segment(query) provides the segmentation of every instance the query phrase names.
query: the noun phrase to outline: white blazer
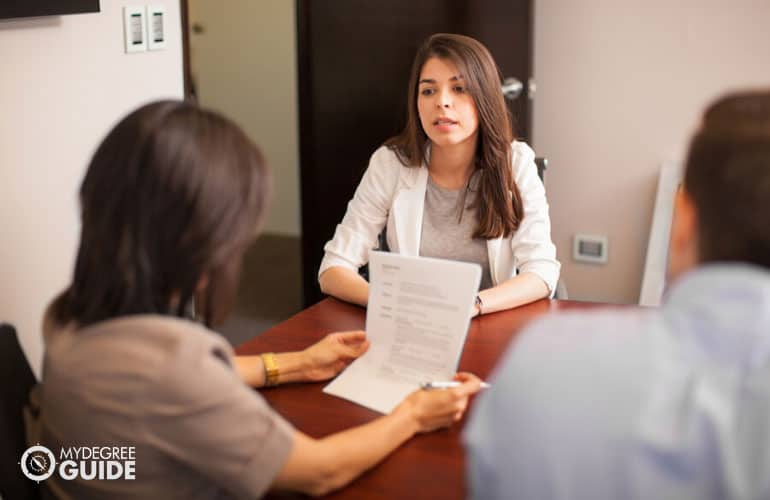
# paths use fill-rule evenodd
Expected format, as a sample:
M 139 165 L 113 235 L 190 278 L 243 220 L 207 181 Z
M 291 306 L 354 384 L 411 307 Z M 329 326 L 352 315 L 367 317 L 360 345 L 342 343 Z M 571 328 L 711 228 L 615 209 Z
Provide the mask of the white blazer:
M 340 266 L 356 271 L 369 261 L 369 252 L 376 247 L 379 234 L 387 224 L 387 241 L 391 251 L 410 256 L 418 256 L 419 252 L 428 169 L 424 165 L 418 168 L 404 166 L 392 150 L 383 146 L 374 152 L 367 169 L 333 237 L 324 247 L 325 253 L 319 271 L 319 276 L 329 267 Z M 552 297 L 559 277 L 560 265 L 555 256 L 556 251 L 550 235 L 550 221 L 544 187 L 537 174 L 534 151 L 523 142 L 513 141 L 512 146 L 512 167 L 514 178 L 523 199 L 524 217 L 517 231 L 507 239 L 502 237 L 486 240 L 492 281 L 497 285 L 515 276 L 517 272 L 533 272 L 547 284 Z

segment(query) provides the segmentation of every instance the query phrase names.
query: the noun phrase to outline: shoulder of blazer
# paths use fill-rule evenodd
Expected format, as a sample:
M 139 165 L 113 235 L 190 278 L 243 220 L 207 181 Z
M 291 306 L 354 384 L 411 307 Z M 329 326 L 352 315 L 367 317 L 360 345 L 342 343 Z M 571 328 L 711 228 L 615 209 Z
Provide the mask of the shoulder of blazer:
M 514 140 L 511 145 L 512 151 L 511 165 L 514 172 L 518 171 L 522 164 L 526 164 L 535 159 L 535 153 L 529 145 L 522 141 Z
M 405 166 L 400 160 L 395 152 L 388 147 L 383 145 L 375 151 L 370 160 L 370 168 L 375 165 L 379 168 L 387 169 L 387 175 L 398 175 L 399 183 L 410 189 L 414 186 L 420 174 L 421 167 Z

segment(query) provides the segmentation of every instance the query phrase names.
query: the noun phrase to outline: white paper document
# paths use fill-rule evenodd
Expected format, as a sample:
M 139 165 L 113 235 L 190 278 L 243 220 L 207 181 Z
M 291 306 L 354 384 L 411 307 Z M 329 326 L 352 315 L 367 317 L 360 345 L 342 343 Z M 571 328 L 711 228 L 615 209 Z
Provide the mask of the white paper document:
M 371 344 L 368 352 L 355 361 L 334 380 L 324 388 L 324 392 L 346 399 L 381 413 L 388 413 L 423 382 L 435 380 L 450 380 L 456 371 L 467 333 L 474 300 L 480 283 L 481 269 L 479 265 L 439 259 L 402 256 L 394 253 L 372 252 L 369 260 L 370 288 L 366 322 L 366 332 Z

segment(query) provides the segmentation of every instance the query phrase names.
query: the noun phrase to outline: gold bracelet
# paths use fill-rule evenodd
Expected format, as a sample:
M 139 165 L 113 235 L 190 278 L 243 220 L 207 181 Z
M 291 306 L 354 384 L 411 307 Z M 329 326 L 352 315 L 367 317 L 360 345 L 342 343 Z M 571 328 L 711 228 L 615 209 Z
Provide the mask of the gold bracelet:
M 277 385 L 279 381 L 280 371 L 276 362 L 275 355 L 274 353 L 265 353 L 260 355 L 261 357 L 265 372 L 265 386 L 273 386 Z

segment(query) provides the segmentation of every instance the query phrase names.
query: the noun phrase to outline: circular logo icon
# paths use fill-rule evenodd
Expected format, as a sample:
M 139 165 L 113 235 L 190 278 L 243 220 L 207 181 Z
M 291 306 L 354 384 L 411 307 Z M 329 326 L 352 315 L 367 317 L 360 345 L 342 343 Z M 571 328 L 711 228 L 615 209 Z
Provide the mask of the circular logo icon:
M 56 464 L 54 455 L 46 446 L 36 445 L 29 448 L 23 453 L 20 464 L 22 471 L 27 478 L 39 482 L 49 478 L 53 474 Z

